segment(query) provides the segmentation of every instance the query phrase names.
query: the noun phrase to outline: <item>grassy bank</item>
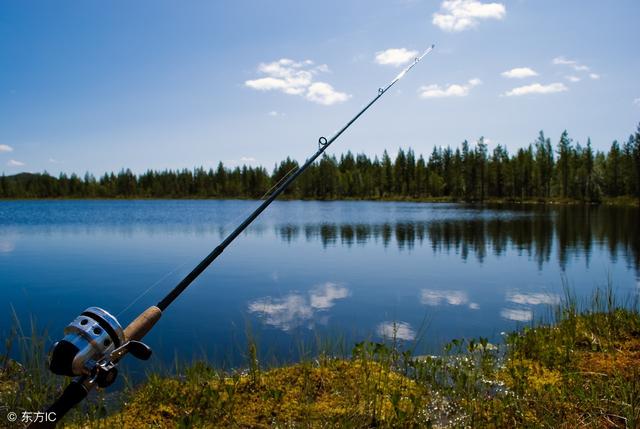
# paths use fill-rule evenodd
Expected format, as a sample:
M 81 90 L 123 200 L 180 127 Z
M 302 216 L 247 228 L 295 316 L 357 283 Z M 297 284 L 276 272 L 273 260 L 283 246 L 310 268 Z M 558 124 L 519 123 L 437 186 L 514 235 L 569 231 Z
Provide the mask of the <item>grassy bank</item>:
M 637 302 L 620 306 L 610 291 L 595 291 L 588 305 L 580 305 L 571 297 L 550 313 L 547 323 L 539 322 L 505 335 L 503 344 L 492 345 L 485 339 L 457 339 L 446 345 L 439 356 L 414 356 L 406 346 L 392 339 L 385 343 L 364 342 L 355 345 L 349 355 L 341 356 L 330 350 L 291 366 L 262 368 L 255 346 L 249 345 L 247 366 L 244 370 L 222 371 L 201 362 L 177 369 L 173 375 L 150 374 L 143 384 L 134 388 L 127 387 L 118 398 L 97 397 L 65 420 L 72 427 L 243 427 L 599 427 L 640 428 L 640 314 Z M 42 359 L 27 359 L 22 367 L 4 358 L 0 391 L 0 403 L 14 410 L 33 410 L 41 407 L 61 385 L 43 371 Z M 43 356 L 32 334 L 28 343 L 37 348 L 23 351 Z

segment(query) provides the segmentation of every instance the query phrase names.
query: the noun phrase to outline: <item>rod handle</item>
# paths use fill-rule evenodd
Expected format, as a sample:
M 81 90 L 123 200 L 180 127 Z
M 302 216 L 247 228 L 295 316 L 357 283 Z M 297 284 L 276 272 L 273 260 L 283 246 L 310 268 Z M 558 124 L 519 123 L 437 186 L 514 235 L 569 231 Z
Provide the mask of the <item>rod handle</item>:
M 46 410 L 45 415 L 51 415 L 54 420 L 47 420 L 40 422 L 33 422 L 29 424 L 28 429 L 48 429 L 55 428 L 57 423 L 64 417 L 67 412 L 80 402 L 87 396 L 88 392 L 82 381 L 73 380 L 65 389 L 62 395 Z
M 160 318 L 163 312 L 156 306 L 152 306 L 148 308 L 135 319 L 125 328 L 124 333 L 125 340 L 141 340 L 152 328 Z

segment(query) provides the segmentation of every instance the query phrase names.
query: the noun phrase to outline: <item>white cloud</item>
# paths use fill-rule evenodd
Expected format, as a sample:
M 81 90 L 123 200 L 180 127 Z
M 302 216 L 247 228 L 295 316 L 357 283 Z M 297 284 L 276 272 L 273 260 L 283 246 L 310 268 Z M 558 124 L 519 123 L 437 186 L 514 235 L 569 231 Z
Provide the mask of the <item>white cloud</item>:
M 471 79 L 465 84 L 451 84 L 441 88 L 439 85 L 431 85 L 423 86 L 419 89 L 420 97 L 425 98 L 461 97 L 467 96 L 472 88 L 483 83 L 478 79 Z
M 378 335 L 384 338 L 390 339 L 394 338 L 396 339 L 410 341 L 415 339 L 416 334 L 411 325 L 405 322 L 383 322 L 377 326 L 377 331 Z
M 533 317 L 533 313 L 531 310 L 521 309 L 512 309 L 506 308 L 501 310 L 501 316 L 506 319 L 521 322 L 526 322 L 531 321 Z
M 588 71 L 589 67 L 585 65 L 580 64 L 578 61 L 574 60 L 566 59 L 565 57 L 561 56 L 553 59 L 552 62 L 555 65 L 563 65 L 568 66 L 572 68 L 576 71 Z
M 569 76 L 565 76 L 567 77 L 565 78 L 571 82 L 575 83 L 580 81 L 581 79 L 580 77 L 572 75 L 567 75 Z
M 11 146 L 3 144 L 0 144 L 0 153 L 3 152 L 12 152 L 13 150 L 13 148 Z
M 240 160 L 242 162 L 248 163 L 252 163 L 256 162 L 256 159 L 253 157 L 241 157 Z
M 501 3 L 485 3 L 475 0 L 446 0 L 441 3 L 441 9 L 439 13 L 434 13 L 432 23 L 444 31 L 454 32 L 463 31 L 477 26 L 479 20 L 486 19 L 503 19 L 506 14 L 506 7 Z
M 633 101 L 633 104 L 639 106 L 640 106 L 640 96 L 639 98 L 635 98 Z
M 552 61 L 553 64 L 556 65 L 575 65 L 576 63 L 577 62 L 573 60 L 569 60 L 561 56 L 559 57 L 555 57 Z
M 432 306 L 438 306 L 443 304 L 456 305 L 465 305 L 469 300 L 467 293 L 459 290 L 445 290 L 423 289 L 422 288 L 420 300 L 422 304 Z
M 418 51 L 412 50 L 408 50 L 404 48 L 392 48 L 384 51 L 380 51 L 376 53 L 375 61 L 379 64 L 384 65 L 391 65 L 397 67 L 405 64 L 411 61 L 418 55 Z
M 26 163 L 16 160 L 12 159 L 7 162 L 7 165 L 13 167 L 18 167 L 26 165 L 24 164 Z
M 502 76 L 509 78 L 524 78 L 536 76 L 539 74 L 532 69 L 527 67 L 521 67 L 519 68 L 514 68 L 510 70 L 503 72 Z
M 59 161 L 58 160 L 53 158 L 49 158 L 48 161 L 51 163 L 53 163 L 56 164 L 61 162 Z
M 600 79 L 600 75 L 596 73 L 590 73 L 589 76 L 592 80 L 596 80 Z
M 329 105 L 345 101 L 351 96 L 334 90 L 332 86 L 327 83 L 314 80 L 317 74 L 330 72 L 328 66 L 324 64 L 314 67 L 313 61 L 309 60 L 298 62 L 285 58 L 269 63 L 260 63 L 257 71 L 267 76 L 256 79 L 244 81 L 245 86 L 260 91 L 280 91 L 286 94 L 303 96 L 309 100 L 324 105 Z
M 547 94 L 563 92 L 569 90 L 564 84 L 560 83 L 555 83 L 544 85 L 538 83 L 534 83 L 534 84 L 517 87 L 505 93 L 504 95 L 509 96 L 519 96 L 531 94 Z
M 330 84 L 323 82 L 315 82 L 309 86 L 306 96 L 308 100 L 324 105 L 330 105 L 343 102 L 349 99 L 350 95 L 335 90 Z
M 275 111 L 272 111 L 268 112 L 268 115 L 274 117 L 279 115 L 279 112 L 278 112 L 274 110 Z

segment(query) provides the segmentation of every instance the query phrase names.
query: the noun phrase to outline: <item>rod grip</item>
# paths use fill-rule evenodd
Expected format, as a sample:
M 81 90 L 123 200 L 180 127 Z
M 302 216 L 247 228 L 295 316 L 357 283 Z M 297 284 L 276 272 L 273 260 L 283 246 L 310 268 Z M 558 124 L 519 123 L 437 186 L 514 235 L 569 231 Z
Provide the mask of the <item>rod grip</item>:
M 27 429 L 48 429 L 55 428 L 57 423 L 65 416 L 65 414 L 86 397 L 88 393 L 87 389 L 81 381 L 74 380 L 66 387 L 62 395 L 46 410 L 45 415 L 51 415 L 54 420 L 45 420 L 41 422 L 35 421 L 28 425 Z
M 147 334 L 160 318 L 163 312 L 156 306 L 150 306 L 127 326 L 124 331 L 125 340 L 140 340 Z

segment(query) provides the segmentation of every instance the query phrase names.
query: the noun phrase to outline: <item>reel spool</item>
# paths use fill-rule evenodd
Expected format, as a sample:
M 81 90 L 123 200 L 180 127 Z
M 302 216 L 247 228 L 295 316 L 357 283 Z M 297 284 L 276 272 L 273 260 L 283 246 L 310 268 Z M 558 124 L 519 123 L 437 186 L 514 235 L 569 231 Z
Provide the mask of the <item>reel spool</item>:
M 64 338 L 54 344 L 51 354 L 49 368 L 56 375 L 75 376 L 90 375 L 99 361 L 108 356 L 125 342 L 124 331 L 115 317 L 106 311 L 98 307 L 90 307 L 83 312 L 64 329 Z
M 64 329 L 64 338 L 55 343 L 50 355 L 49 369 L 55 374 L 73 377 L 81 377 L 100 387 L 106 387 L 112 384 L 117 376 L 117 363 L 125 354 L 130 353 L 135 357 L 142 360 L 148 360 L 152 353 L 148 346 L 132 338 L 143 334 L 139 331 L 127 336 L 127 330 L 123 330 L 116 318 L 105 310 L 98 307 L 90 307 L 83 312 Z M 142 321 L 133 325 L 139 327 L 150 328 L 147 319 L 143 317 Z M 142 316 L 149 316 L 144 312 Z

